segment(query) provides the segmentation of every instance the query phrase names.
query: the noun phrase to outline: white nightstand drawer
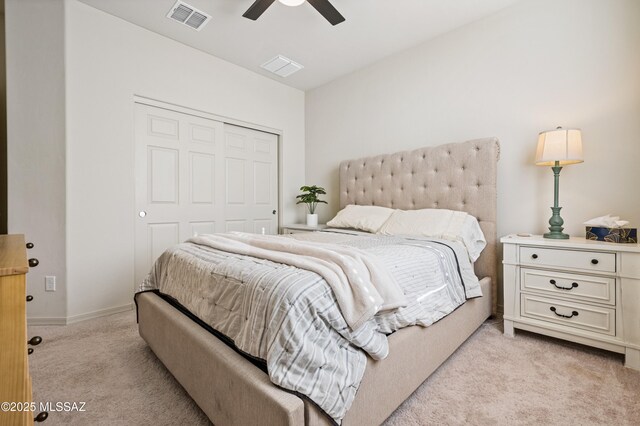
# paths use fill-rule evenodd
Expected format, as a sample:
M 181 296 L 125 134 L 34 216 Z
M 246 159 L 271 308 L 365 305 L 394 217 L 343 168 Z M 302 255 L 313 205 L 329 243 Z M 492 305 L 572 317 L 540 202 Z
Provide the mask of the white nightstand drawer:
M 502 238 L 503 248 L 504 334 L 513 337 L 515 329 L 522 329 L 625 354 L 625 365 L 640 372 L 640 244 L 618 244 L 588 240 L 580 237 L 561 240 L 547 239 L 540 235 L 527 236 L 509 235 Z
M 571 274 L 541 270 L 521 268 L 521 291 L 540 291 L 556 295 L 561 298 L 582 300 L 587 301 L 615 305 L 615 279 L 611 278 L 576 274 Z
M 586 330 L 609 335 L 615 335 L 615 309 L 603 307 L 599 307 L 548 298 L 540 297 L 528 294 L 521 294 L 521 316 L 551 322 L 569 327 Z
M 521 265 L 542 266 L 584 270 L 582 271 L 608 272 L 612 273 L 616 271 L 616 253 L 573 250 L 545 248 L 540 247 L 522 246 L 520 250 Z

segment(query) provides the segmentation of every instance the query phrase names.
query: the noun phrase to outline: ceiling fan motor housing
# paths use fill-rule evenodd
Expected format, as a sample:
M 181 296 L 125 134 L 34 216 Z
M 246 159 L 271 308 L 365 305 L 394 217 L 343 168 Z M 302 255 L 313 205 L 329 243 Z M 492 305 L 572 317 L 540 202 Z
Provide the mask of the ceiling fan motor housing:
M 282 3 L 289 6 L 297 6 L 307 1 L 326 19 L 334 26 L 345 21 L 345 19 L 328 0 L 278 0 Z M 245 17 L 252 20 L 257 20 L 276 0 L 256 0 L 251 6 L 243 15 Z

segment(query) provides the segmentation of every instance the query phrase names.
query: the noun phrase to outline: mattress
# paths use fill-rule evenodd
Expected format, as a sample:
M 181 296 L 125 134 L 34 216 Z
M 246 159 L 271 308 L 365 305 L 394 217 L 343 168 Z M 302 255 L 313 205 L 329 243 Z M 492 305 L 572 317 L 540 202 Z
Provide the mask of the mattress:
M 441 240 L 411 239 L 330 231 L 310 234 L 296 234 L 295 238 L 308 239 L 366 251 L 390 272 L 401 286 L 408 300 L 407 306 L 395 310 L 378 313 L 357 330 L 350 329 L 341 314 L 330 287 L 318 274 L 262 259 L 220 251 L 201 244 L 185 243 L 168 250 L 159 260 L 140 290 L 155 290 L 173 299 L 211 327 L 230 339 L 241 352 L 265 361 L 271 381 L 282 388 L 305 395 L 338 423 L 342 420 L 354 399 L 364 373 L 368 358 L 383 359 L 388 355 L 388 333 L 415 324 L 427 326 L 445 316 L 467 300 L 481 295 L 480 287 L 461 245 Z

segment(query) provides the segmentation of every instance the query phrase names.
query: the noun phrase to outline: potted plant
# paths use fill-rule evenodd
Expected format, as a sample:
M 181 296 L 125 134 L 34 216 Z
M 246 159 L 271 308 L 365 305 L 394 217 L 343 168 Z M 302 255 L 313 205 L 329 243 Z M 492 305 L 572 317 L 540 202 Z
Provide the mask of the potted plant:
M 319 203 L 327 204 L 326 201 L 319 199 L 319 195 L 325 195 L 326 193 L 325 188 L 314 185 L 312 186 L 303 186 L 299 189 L 303 192 L 295 198 L 298 198 L 297 204 L 306 204 L 309 212 L 306 217 L 307 226 L 317 226 L 318 222 L 318 216 L 315 212 L 316 208 Z

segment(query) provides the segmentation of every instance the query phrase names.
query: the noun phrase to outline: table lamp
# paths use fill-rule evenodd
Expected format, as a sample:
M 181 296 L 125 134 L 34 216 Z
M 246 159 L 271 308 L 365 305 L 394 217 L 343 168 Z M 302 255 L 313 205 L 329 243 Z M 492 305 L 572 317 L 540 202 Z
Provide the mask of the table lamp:
M 558 206 L 559 196 L 559 176 L 562 166 L 584 162 L 583 157 L 581 134 L 580 129 L 565 129 L 559 127 L 554 130 L 546 131 L 539 133 L 535 164 L 541 166 L 552 166 L 552 170 L 554 174 L 554 207 L 551 207 L 552 211 L 552 215 L 549 221 L 549 232 L 544 234 L 544 238 L 557 239 L 568 239 L 569 235 L 562 232 L 564 221 L 560 215 L 561 207 Z

